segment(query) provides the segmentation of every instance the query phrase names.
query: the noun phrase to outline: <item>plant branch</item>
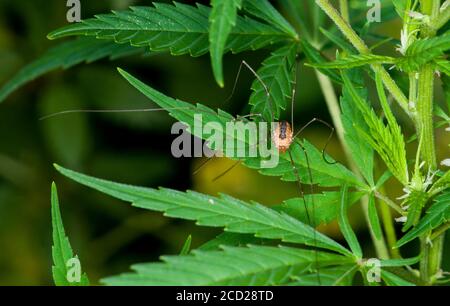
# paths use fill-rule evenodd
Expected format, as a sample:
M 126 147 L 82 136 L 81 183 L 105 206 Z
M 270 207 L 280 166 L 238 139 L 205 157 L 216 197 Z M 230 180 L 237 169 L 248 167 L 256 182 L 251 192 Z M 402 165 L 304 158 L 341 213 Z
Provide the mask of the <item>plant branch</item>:
M 316 4 L 320 6 L 324 12 L 328 15 L 344 35 L 361 54 L 370 54 L 370 49 L 354 30 L 351 26 L 334 7 L 330 4 L 329 0 L 316 0 Z M 374 72 L 380 74 L 384 84 L 388 90 L 401 107 L 411 118 L 411 119 L 415 120 L 414 116 L 409 110 L 408 104 L 408 100 L 404 94 L 391 77 L 388 72 L 384 69 L 382 65 L 378 64 L 375 64 L 371 66 Z
M 386 196 L 382 194 L 378 191 L 375 191 L 374 194 L 377 198 L 383 201 L 389 206 L 395 210 L 401 215 L 404 215 L 405 213 L 403 209 L 397 204 L 391 200 Z

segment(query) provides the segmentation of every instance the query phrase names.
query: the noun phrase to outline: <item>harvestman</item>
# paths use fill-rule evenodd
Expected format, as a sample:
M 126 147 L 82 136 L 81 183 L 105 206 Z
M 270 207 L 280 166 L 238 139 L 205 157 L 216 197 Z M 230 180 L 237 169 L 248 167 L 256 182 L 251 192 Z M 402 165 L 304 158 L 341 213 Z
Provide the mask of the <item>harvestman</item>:
M 283 154 L 287 152 L 293 169 L 297 184 L 299 194 L 302 200 L 307 220 L 310 226 L 314 229 L 316 228 L 315 219 L 315 209 L 314 196 L 311 196 L 311 204 L 312 208 L 310 214 L 306 200 L 299 172 L 296 166 L 291 152 L 291 148 L 294 143 L 300 146 L 301 150 L 305 155 L 305 159 L 308 171 L 310 191 L 311 195 L 314 195 L 314 184 L 308 156 L 306 150 L 302 144 L 296 140 L 299 134 L 303 132 L 307 127 L 316 122 L 323 124 L 328 127 L 331 131 L 326 143 L 322 150 L 322 154 L 324 161 L 330 164 L 334 164 L 336 162 L 329 162 L 326 158 L 325 151 L 334 133 L 334 129 L 329 123 L 317 118 L 313 118 L 298 131 L 294 133 L 294 105 L 296 93 L 297 75 L 297 67 L 294 74 L 295 78 L 291 98 L 291 123 L 284 121 L 279 121 L 275 122 L 272 106 L 272 99 L 268 87 L 254 69 L 247 63 L 247 62 L 242 61 L 239 68 L 230 97 L 224 101 L 229 101 L 233 96 L 243 65 L 249 70 L 263 87 L 267 97 L 271 118 L 271 122 L 274 128 L 271 134 L 271 141 L 275 146 L 279 153 Z M 190 109 L 187 107 L 175 107 L 173 108 L 155 108 L 133 109 L 109 110 L 70 110 L 54 113 L 40 118 L 40 120 L 44 120 L 62 115 L 78 113 L 121 113 L 144 112 L 152 112 L 182 109 Z M 318 285 L 321 285 L 317 249 L 317 242 L 316 231 L 314 230 L 313 234 Z M 241 161 L 237 161 L 235 164 L 214 179 L 214 181 L 222 177 L 234 168 Z M 238 116 L 237 120 L 249 117 L 263 117 L 262 114 L 250 114 L 242 116 Z M 210 159 L 207 159 L 204 163 L 199 166 L 194 172 L 195 175 Z M 291 71 L 294 68 L 290 67 Z

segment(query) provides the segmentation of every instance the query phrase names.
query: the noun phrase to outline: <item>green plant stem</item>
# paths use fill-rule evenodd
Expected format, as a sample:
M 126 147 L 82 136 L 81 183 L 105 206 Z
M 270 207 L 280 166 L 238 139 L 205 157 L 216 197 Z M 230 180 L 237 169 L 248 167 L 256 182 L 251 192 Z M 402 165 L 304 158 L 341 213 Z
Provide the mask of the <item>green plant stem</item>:
M 434 71 L 432 64 L 427 64 L 422 67 L 419 72 L 417 108 L 418 129 L 422 145 L 421 150 L 422 156 L 427 165 L 427 168 L 433 170 L 437 168 L 434 139 L 433 113 Z M 433 284 L 433 282 L 440 269 L 443 247 L 443 241 L 444 233 L 438 236 L 428 244 L 428 233 L 421 237 L 421 250 L 422 256 L 420 264 L 420 276 L 424 283 L 429 285 Z M 433 21 L 439 16 L 440 0 L 421 0 L 421 4 L 422 14 L 430 16 Z M 429 38 L 437 35 L 432 24 L 428 27 L 424 27 L 421 32 L 421 38 Z
M 352 28 L 351 26 L 331 4 L 328 0 L 316 0 L 316 4 L 320 6 L 325 13 L 329 16 L 344 35 L 361 54 L 370 54 L 370 49 Z M 388 90 L 404 111 L 410 116 L 412 120 L 415 120 L 414 115 L 409 112 L 408 104 L 408 100 L 404 94 L 394 81 L 386 70 L 380 64 L 376 64 L 371 66 L 374 72 L 379 74 L 384 84 Z
M 392 258 L 401 258 L 401 255 L 399 249 L 394 247 L 396 245 L 397 241 L 393 220 L 394 220 L 389 206 L 382 200 L 379 200 L 379 205 L 383 226 L 390 252 Z M 383 188 L 381 187 L 378 189 L 383 190 Z
M 398 212 L 399 214 L 404 215 L 404 210 L 397 204 L 391 200 L 386 196 L 382 194 L 378 191 L 375 191 L 374 194 L 376 197 L 377 198 L 383 201 L 389 206 Z
M 422 142 L 421 153 L 423 158 L 426 163 L 426 169 L 435 170 L 437 166 L 435 150 L 434 130 L 433 113 L 434 73 L 434 68 L 431 64 L 427 64 L 419 70 L 418 89 L 417 114 L 419 133 L 422 138 Z
M 339 1 L 340 7 L 340 12 L 342 16 L 345 21 L 349 22 L 350 18 L 349 11 L 348 0 L 341 0 Z

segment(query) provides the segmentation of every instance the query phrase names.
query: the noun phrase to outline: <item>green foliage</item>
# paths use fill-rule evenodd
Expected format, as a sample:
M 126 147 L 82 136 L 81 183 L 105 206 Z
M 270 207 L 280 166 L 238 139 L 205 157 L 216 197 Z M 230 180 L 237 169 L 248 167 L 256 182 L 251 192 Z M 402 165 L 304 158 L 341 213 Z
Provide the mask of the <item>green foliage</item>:
M 299 243 L 332 250 L 349 256 L 349 251 L 336 242 L 305 224 L 287 215 L 265 207 L 257 203 L 247 203 L 223 194 L 218 197 L 207 196 L 193 191 L 184 192 L 168 189 L 154 189 L 138 187 L 115 183 L 87 176 L 55 165 L 59 172 L 83 185 L 93 188 L 116 198 L 129 202 L 134 206 L 146 209 L 164 212 L 166 216 L 191 220 L 195 220 L 198 225 L 214 227 L 224 227 L 226 231 L 238 233 L 249 233 L 261 238 L 278 239 L 286 242 Z
M 188 285 L 192 286 L 219 285 L 252 286 L 263 285 L 280 285 L 287 284 L 297 275 L 303 274 L 315 266 L 317 256 L 322 267 L 345 264 L 350 262 L 349 258 L 340 255 L 283 247 L 248 246 L 250 247 L 223 247 L 221 251 L 206 251 L 194 250 L 191 255 L 183 256 L 162 256 L 163 263 L 151 263 L 139 264 L 132 266 L 133 272 L 107 278 L 102 281 L 108 285 Z
M 96 18 L 84 20 L 80 23 L 67 26 L 49 34 L 49 39 L 54 39 L 67 36 L 82 35 L 94 36 L 98 39 L 113 40 L 117 43 L 128 43 L 134 46 L 147 46 L 153 51 L 169 51 L 173 55 L 189 54 L 193 56 L 199 56 L 208 52 L 210 48 L 209 39 L 209 22 L 210 8 L 199 4 L 195 7 L 175 2 L 174 5 L 154 3 L 154 7 L 131 7 L 131 10 L 109 14 L 98 15 Z M 236 25 L 229 34 L 227 42 L 223 48 L 224 52 L 231 51 L 235 53 L 251 49 L 258 49 L 262 47 L 289 39 L 285 33 L 247 17 L 237 17 Z M 225 3 L 231 1 L 219 1 Z
M 270 52 L 257 69 L 249 68 L 256 73 L 248 103 L 250 113 L 270 122 L 288 117 L 287 104 L 292 98 L 300 55 L 305 56 L 309 66 L 323 74 L 319 80 L 324 95 L 348 160 L 348 168 L 304 139 L 294 139 L 288 153 L 280 154 L 280 161 L 276 167 L 268 169 L 261 167 L 262 156 L 239 158 L 242 164 L 266 176 L 276 176 L 285 181 L 298 183 L 304 198 L 292 198 L 270 208 L 253 201 L 243 201 L 225 194 L 213 196 L 190 191 L 136 187 L 95 178 L 57 166 L 59 172 L 77 182 L 143 209 L 160 212 L 169 217 L 195 221 L 197 225 L 223 228 L 225 232 L 196 249 L 191 250 L 192 236 L 188 236 L 178 256 L 162 256 L 162 262 L 132 265 L 133 272 L 107 278 L 103 282 L 109 285 L 351 285 L 358 270 L 367 285 L 380 285 L 368 282 L 365 275 L 368 271 L 360 242 L 349 221 L 349 207 L 361 199 L 377 253 L 381 257 L 382 277 L 385 284 L 393 286 L 435 282 L 438 270 L 430 275 L 421 271 L 420 283 L 410 271 L 420 261 L 420 268 L 436 266 L 426 248 L 421 250 L 421 257 L 400 259 L 383 244 L 399 247 L 415 239 L 434 239 L 448 229 L 450 214 L 450 172 L 438 171 L 436 165 L 427 165 L 425 178 L 419 176 L 422 144 L 434 158 L 433 108 L 436 103 L 437 115 L 444 119 L 436 127 L 446 123 L 448 116 L 438 105 L 429 89 L 433 87 L 433 69 L 442 73 L 444 92 L 448 99 L 450 32 L 432 24 L 446 16 L 441 12 L 422 18 L 413 18 L 409 11 L 419 9 L 428 16 L 432 5 L 410 0 L 394 0 L 383 6 L 383 18 L 389 20 L 398 14 L 404 21 L 399 51 L 404 55 L 397 58 L 371 53 L 379 47 L 396 41 L 376 34 L 370 25 L 353 17 L 367 10 L 365 4 L 340 1 L 342 16 L 327 0 L 281 1 L 287 19 L 267 0 L 211 0 L 211 6 L 155 3 L 148 7 L 131 7 L 127 10 L 99 15 L 54 31 L 47 36 L 50 40 L 73 35 L 82 37 L 57 46 L 23 69 L 0 89 L 0 102 L 20 86 L 50 71 L 104 58 L 114 59 L 139 53 L 154 54 L 161 52 L 197 57 L 209 53 L 214 77 L 219 86 L 224 87 L 223 60 L 225 54 L 268 48 Z M 236 141 L 236 148 L 254 146 L 248 136 L 227 135 L 227 122 L 249 122 L 253 117 L 237 118 L 224 111 L 172 98 L 147 85 L 123 70 L 118 70 L 126 81 L 176 119 L 188 126 L 188 132 L 207 141 L 209 136 L 189 127 L 213 123 L 223 128 L 223 139 Z M 67 281 L 68 259 L 75 258 L 63 228 L 55 184 L 52 188 L 53 275 L 56 285 L 73 285 Z M 404 134 L 389 100 L 390 96 L 406 111 L 419 137 L 415 176 L 410 180 Z M 335 219 L 351 251 L 311 226 L 329 223 Z M 397 243 L 392 218 L 386 203 L 407 217 L 403 230 L 405 234 Z M 378 114 L 369 102 L 369 84 L 364 83 L 365 71 L 375 83 L 382 114 Z M 392 173 L 407 193 L 405 202 L 389 197 L 395 193 L 387 183 Z M 68 130 L 58 130 L 49 122 L 45 127 L 55 135 L 49 142 L 61 147 Z M 82 159 L 82 149 L 72 138 L 76 147 L 68 150 L 79 157 L 60 156 L 67 164 L 77 166 Z M 409 78 L 409 98 L 404 93 L 399 75 Z M 374 159 L 375 151 L 389 170 L 378 169 Z M 339 104 L 331 80 L 343 87 Z M 223 152 L 223 143 L 208 143 L 211 149 Z M 401 70 L 388 74 L 383 65 L 395 66 Z M 323 55 L 333 53 L 340 49 L 335 61 L 330 61 Z M 78 285 L 90 284 L 84 273 Z M 326 15 L 335 23 L 331 28 L 327 26 Z M 45 110 L 53 111 L 50 99 Z M 364 38 L 369 38 L 373 45 L 365 45 Z M 375 179 L 373 173 L 384 173 L 382 177 Z M 224 155 L 237 160 L 227 150 Z M 346 21 L 347 9 L 351 18 Z M 287 20 L 295 22 L 294 28 Z
M 372 195 L 370 195 L 369 198 L 368 208 L 369 222 L 375 236 L 375 238 L 379 240 L 382 239 L 382 232 L 379 218 L 376 206 L 375 197 Z
M 314 215 L 314 220 L 310 221 L 314 224 L 319 225 L 323 223 L 327 224 L 337 219 L 341 196 L 339 192 L 324 192 L 316 194 L 309 194 L 305 195 L 306 207 L 314 207 L 315 212 Z M 308 222 L 302 198 L 294 198 L 285 201 L 282 205 L 273 207 L 276 210 L 284 212 L 296 218 L 305 223 Z M 364 193 L 360 192 L 349 193 L 349 201 L 348 205 L 349 207 L 357 202 L 361 198 Z
M 271 54 L 268 58 L 264 60 L 261 67 L 257 72 L 260 79 L 256 79 L 252 85 L 253 92 L 248 103 L 252 106 L 251 113 L 256 114 L 261 114 L 268 123 L 279 118 L 282 110 L 286 109 L 286 100 L 291 100 L 294 80 L 296 71 L 295 63 L 296 57 L 297 45 L 293 44 L 282 47 Z M 270 96 L 266 95 L 268 91 Z
M 70 243 L 65 233 L 59 208 L 59 204 L 56 186 L 53 182 L 51 190 L 51 201 L 52 209 L 51 209 L 53 233 L 53 244 L 52 251 L 53 263 L 52 272 L 55 285 L 60 286 L 89 286 L 89 281 L 85 273 L 81 274 L 79 270 L 80 278 L 79 282 L 75 281 L 69 281 L 68 276 L 74 275 L 76 278 L 77 271 L 69 271 L 72 269 L 76 269 L 77 267 L 72 268 L 71 259 L 79 263 L 77 256 L 74 256 Z
M 377 64 L 393 64 L 396 62 L 394 58 L 390 57 L 377 55 L 373 54 L 359 54 L 357 55 L 350 55 L 345 57 L 341 57 L 333 62 L 313 63 L 309 64 L 311 66 L 316 68 L 339 69 L 349 69 L 366 65 Z
M 444 55 L 444 52 L 450 49 L 450 32 L 447 32 L 439 36 L 432 38 L 420 39 L 411 44 L 411 45 L 407 50 L 405 57 L 399 60 L 397 64 L 398 67 L 406 71 L 418 71 L 420 67 L 427 63 L 431 62 L 434 59 Z
M 363 254 L 362 255 L 362 250 L 357 238 L 349 222 L 348 217 L 347 211 L 348 205 L 348 186 L 344 185 L 341 190 L 340 199 L 340 203 L 338 213 L 338 223 L 341 231 L 346 240 L 350 247 L 354 255 L 358 258 L 362 258 Z
M 375 113 L 366 103 L 356 90 L 346 74 L 343 74 L 344 84 L 348 89 L 355 105 L 361 112 L 369 128 L 369 133 L 359 128 L 358 131 L 361 135 L 378 153 L 394 176 L 403 184 L 406 185 L 409 180 L 406 157 L 406 151 L 403 137 L 400 130 L 394 122 L 388 123 L 387 127 Z M 382 89 L 380 92 L 380 100 L 384 100 Z
M 295 30 L 286 20 L 271 4 L 268 0 L 243 0 L 243 10 L 247 13 L 259 19 L 284 32 L 293 38 L 297 40 L 298 36 Z
M 221 87 L 224 87 L 222 60 L 228 38 L 232 29 L 236 23 L 238 9 L 240 9 L 242 4 L 242 0 L 211 0 L 212 9 L 209 18 L 210 25 L 209 32 L 210 52 L 213 70 L 216 80 Z
M 433 205 L 427 210 L 426 214 L 413 229 L 408 232 L 398 241 L 396 246 L 399 247 L 409 242 L 423 234 L 435 229 L 442 224 L 450 220 L 450 191 L 442 194 L 436 198 Z
M 367 124 L 360 110 L 354 106 L 350 90 L 350 89 L 344 86 L 340 101 L 342 114 L 341 118 L 344 130 L 345 141 L 351 152 L 356 165 L 367 182 L 372 186 L 374 182 L 373 174 L 374 156 L 373 148 L 370 145 L 358 131 L 359 130 L 368 130 Z M 358 86 L 358 87 L 354 89 L 358 91 L 360 96 L 367 99 L 368 94 L 362 83 L 362 73 L 358 70 L 352 70 L 349 76 L 352 82 Z

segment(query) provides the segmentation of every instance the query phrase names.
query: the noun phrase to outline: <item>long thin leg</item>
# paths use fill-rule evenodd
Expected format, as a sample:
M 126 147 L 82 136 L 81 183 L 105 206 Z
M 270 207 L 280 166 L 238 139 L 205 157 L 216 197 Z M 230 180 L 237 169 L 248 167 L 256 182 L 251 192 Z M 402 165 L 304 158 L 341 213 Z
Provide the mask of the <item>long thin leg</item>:
M 131 109 L 109 110 L 99 110 L 95 109 L 79 110 L 68 110 L 50 114 L 39 118 L 39 120 L 44 120 L 63 115 L 79 113 L 127 113 L 148 112 L 152 112 L 161 111 L 172 110 L 187 109 L 191 109 L 191 107 L 176 107 L 174 108 L 161 108 L 139 109 Z
M 319 260 L 318 260 L 316 231 L 315 212 L 314 191 L 312 173 L 309 162 L 308 156 L 303 146 L 299 144 L 301 148 L 305 155 L 310 181 L 309 185 L 310 185 L 311 202 L 312 210 L 310 215 L 303 188 L 298 170 L 294 162 L 291 151 L 289 149 L 288 151 L 292 167 L 293 167 L 294 173 L 296 177 L 299 193 L 302 199 L 308 223 L 313 229 L 313 243 L 315 258 L 317 273 L 316 275 L 318 284 L 321 285 L 320 270 Z
M 272 100 L 268 87 L 254 69 L 244 60 L 243 60 L 240 65 L 238 71 L 233 87 L 232 91 L 230 95 L 223 103 L 227 102 L 231 99 L 235 92 L 243 66 L 245 66 L 255 77 L 261 84 L 262 85 L 267 96 L 268 101 L 270 110 L 271 118 L 271 122 L 275 121 L 274 120 L 274 117 L 272 109 Z M 262 116 L 261 114 L 258 115 Z
M 322 150 L 322 156 L 324 161 L 329 164 L 334 164 L 338 163 L 335 161 L 331 161 L 327 160 L 326 155 L 326 150 L 333 137 L 335 132 L 335 128 L 325 121 L 321 119 L 317 118 L 314 118 L 311 120 L 298 131 L 296 133 L 293 138 L 294 139 L 308 127 L 314 123 L 317 122 L 321 123 L 328 127 L 330 129 L 330 133 L 326 142 Z
M 214 182 L 218 180 L 227 174 L 232 170 L 239 164 L 242 162 L 240 161 L 241 160 L 237 161 L 230 167 L 222 173 L 214 178 L 212 181 L 213 182 Z

